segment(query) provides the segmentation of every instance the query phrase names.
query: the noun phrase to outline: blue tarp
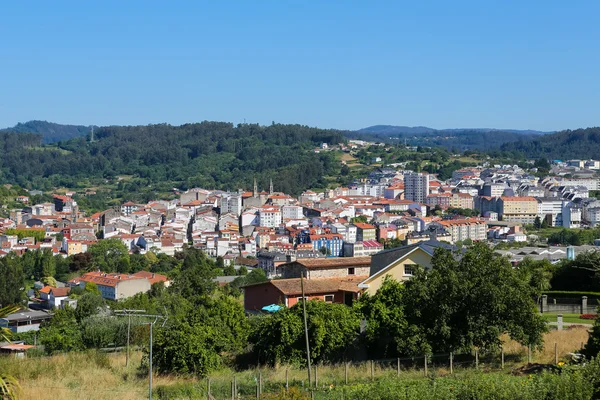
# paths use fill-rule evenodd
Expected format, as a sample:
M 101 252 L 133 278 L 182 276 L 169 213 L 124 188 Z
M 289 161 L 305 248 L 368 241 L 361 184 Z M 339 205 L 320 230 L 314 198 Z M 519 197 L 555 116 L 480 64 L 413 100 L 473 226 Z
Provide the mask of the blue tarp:
M 269 313 L 274 313 L 280 310 L 281 308 L 281 306 L 274 304 L 270 304 L 272 305 L 265 306 L 261 309 L 264 311 L 271 312 Z

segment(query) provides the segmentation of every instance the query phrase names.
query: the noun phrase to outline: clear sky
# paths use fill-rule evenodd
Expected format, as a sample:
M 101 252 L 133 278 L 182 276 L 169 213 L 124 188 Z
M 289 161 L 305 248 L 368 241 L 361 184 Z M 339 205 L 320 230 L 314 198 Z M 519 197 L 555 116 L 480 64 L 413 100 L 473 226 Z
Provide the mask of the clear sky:
M 33 119 L 88 125 L 168 123 L 177 124 L 207 120 L 269 124 L 273 121 L 323 127 L 355 129 L 377 124 L 422 125 L 438 128 L 484 127 L 552 130 L 600 125 L 600 1 L 322 1 L 247 0 L 239 1 L 109 1 L 94 2 L 80 1 L 5 1 L 0 4 L 0 128 Z

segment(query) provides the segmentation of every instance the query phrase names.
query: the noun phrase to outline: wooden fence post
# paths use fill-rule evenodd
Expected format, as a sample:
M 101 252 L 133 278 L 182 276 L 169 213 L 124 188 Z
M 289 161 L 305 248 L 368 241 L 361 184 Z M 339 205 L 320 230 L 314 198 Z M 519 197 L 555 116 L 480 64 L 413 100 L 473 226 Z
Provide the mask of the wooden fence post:
M 428 373 L 427 356 L 425 353 L 424 358 L 424 376 L 427 377 Z
M 314 367 L 315 371 L 315 380 L 314 378 L 315 383 L 315 387 L 318 387 L 318 366 L 316 363 Z
M 371 380 L 375 379 L 374 378 L 374 362 L 375 361 L 371 360 Z
M 479 364 L 478 349 L 476 349 L 475 352 L 475 357 L 476 369 L 478 369 Z
M 450 374 L 453 374 L 453 354 L 454 353 L 450 352 Z
M 258 390 L 259 395 L 262 395 L 262 374 L 263 373 L 259 372 Z
M 501 347 L 501 368 L 504 369 L 504 361 L 505 363 L 504 356 L 504 350 L 502 345 Z
M 347 386 L 348 382 L 348 362 L 345 362 L 345 383 Z
M 532 362 L 532 358 L 531 345 L 528 345 L 528 364 L 531 364 Z
M 399 378 L 400 374 L 400 358 L 397 358 L 397 375 Z
M 556 342 L 555 341 L 554 347 L 555 363 L 556 364 L 558 364 L 558 347 Z
M 288 375 L 289 371 L 289 368 L 286 367 L 285 380 L 286 378 L 286 393 L 289 389 L 289 379 Z

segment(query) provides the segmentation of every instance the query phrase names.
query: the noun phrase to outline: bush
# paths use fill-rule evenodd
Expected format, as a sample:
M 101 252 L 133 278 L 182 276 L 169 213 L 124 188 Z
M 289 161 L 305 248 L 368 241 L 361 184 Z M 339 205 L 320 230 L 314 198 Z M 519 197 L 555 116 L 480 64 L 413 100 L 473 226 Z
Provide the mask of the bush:
M 594 320 L 599 316 L 596 314 L 581 314 L 579 318 L 581 319 L 588 320 Z

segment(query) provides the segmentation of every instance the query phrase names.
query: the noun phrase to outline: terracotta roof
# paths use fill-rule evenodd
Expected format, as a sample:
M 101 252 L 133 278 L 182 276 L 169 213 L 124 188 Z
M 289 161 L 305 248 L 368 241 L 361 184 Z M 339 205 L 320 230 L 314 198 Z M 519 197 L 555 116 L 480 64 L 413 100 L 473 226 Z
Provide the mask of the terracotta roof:
M 33 345 L 17 344 L 11 344 L 7 345 L 0 347 L 0 349 L 14 351 L 22 351 L 30 349 L 34 347 Z
M 151 285 L 160 281 L 164 282 L 168 281 L 168 280 L 167 276 L 159 274 L 152 273 L 147 271 L 140 271 L 133 274 L 134 277 L 139 277 L 149 279 Z
M 359 292 L 362 290 L 357 287 L 359 283 L 365 280 L 368 276 L 352 276 L 354 277 L 333 278 L 304 279 L 304 290 L 305 294 L 333 293 L 341 290 L 353 292 Z M 284 295 L 288 296 L 301 295 L 301 287 L 300 278 L 295 278 L 293 279 L 278 279 L 268 282 L 281 291 Z
M 309 269 L 314 268 L 334 268 L 341 267 L 364 266 L 370 266 L 371 260 L 371 256 L 364 256 L 362 257 L 351 257 L 329 258 L 305 259 L 299 259 L 289 264 L 297 263 Z
M 354 223 L 355 226 L 361 229 L 375 229 L 375 226 L 370 224 L 362 223 Z

